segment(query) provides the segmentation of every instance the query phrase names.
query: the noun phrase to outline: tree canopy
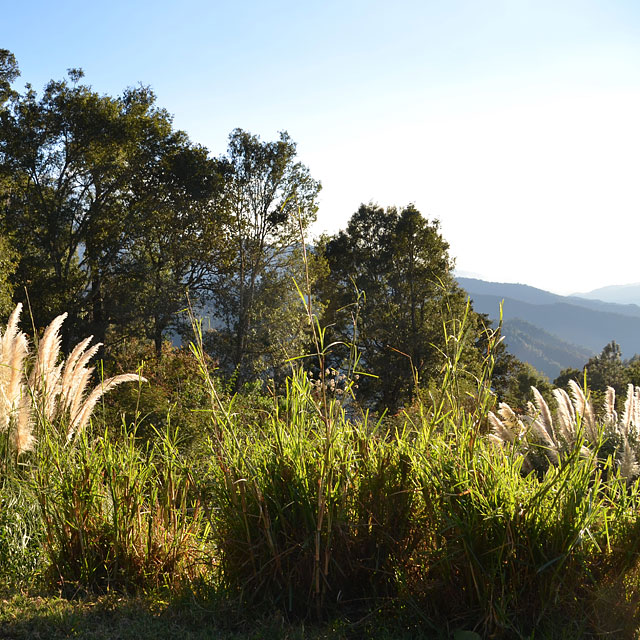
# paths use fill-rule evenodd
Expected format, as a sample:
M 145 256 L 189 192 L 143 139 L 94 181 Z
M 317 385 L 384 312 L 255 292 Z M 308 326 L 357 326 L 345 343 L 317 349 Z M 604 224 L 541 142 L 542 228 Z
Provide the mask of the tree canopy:
M 40 98 L 33 90 L 10 95 L 7 108 L 0 113 L 0 152 L 4 206 L 0 222 L 20 256 L 16 276 L 29 289 L 36 323 L 42 326 L 64 310 L 70 314 L 70 330 L 83 323 L 103 342 L 109 325 L 144 324 L 145 333 L 159 342 L 177 309 L 185 304 L 185 290 L 203 288 L 211 263 L 216 260 L 224 243 L 222 229 L 223 208 L 217 205 L 217 194 L 223 192 L 217 162 L 210 160 L 205 149 L 192 144 L 184 133 L 173 129 L 170 114 L 157 106 L 153 92 L 145 86 L 126 90 L 117 98 L 100 95 L 80 82 L 83 72 L 71 69 L 67 80 L 49 82 Z
M 464 355 L 470 376 L 478 372 L 487 345 L 486 320 L 473 312 L 452 274 L 453 262 L 437 221 L 429 221 L 411 204 L 403 208 L 362 205 L 339 234 L 319 239 L 303 259 L 303 250 L 316 215 L 320 183 L 298 159 L 296 145 L 286 131 L 270 142 L 239 128 L 231 132 L 226 153 L 217 157 L 175 127 L 149 87 L 126 88 L 119 96 L 101 95 L 85 83 L 81 69 L 70 69 L 66 78 L 49 82 L 40 95 L 28 85 L 22 93 L 13 88 L 20 71 L 12 53 L 0 48 L 0 312 L 28 295 L 35 325 L 42 328 L 63 311 L 69 314 L 63 348 L 89 332 L 116 352 L 117 343 L 130 337 L 148 341 L 160 359 L 164 340 L 179 328 L 181 311 L 190 303 L 212 319 L 205 342 L 221 373 L 233 380 L 236 388 L 248 381 L 282 378 L 297 357 L 309 351 L 309 325 L 296 283 L 311 287 L 304 293 L 320 299 L 316 309 L 325 313 L 323 321 L 337 342 L 356 344 L 361 352 L 361 368 L 375 376 L 361 380 L 361 397 L 379 408 L 398 409 L 412 400 L 417 379 L 424 385 L 438 378 L 448 347 L 446 337 L 465 316 Z M 504 355 L 496 380 L 506 388 L 518 367 Z M 330 355 L 338 367 L 341 355 Z
M 321 184 L 311 177 L 308 169 L 296 159 L 296 146 L 287 133 L 283 131 L 277 141 L 267 142 L 241 129 L 235 129 L 230 135 L 227 155 L 220 160 L 225 167 L 225 205 L 229 218 L 227 241 L 231 254 L 227 269 L 216 277 L 213 292 L 214 314 L 217 320 L 212 345 L 223 366 L 241 382 L 253 377 L 265 369 L 274 372 L 274 361 L 299 354 L 302 335 L 302 310 L 291 277 L 301 277 L 300 243 L 316 216 L 318 194 Z
M 449 246 L 440 233 L 438 221 L 428 221 L 412 204 L 399 211 L 394 207 L 384 208 L 371 203 L 362 205 L 351 218 L 345 230 L 326 240 L 324 251 L 330 274 L 324 283 L 323 297 L 327 300 L 327 319 L 342 340 L 354 340 L 361 350 L 362 366 L 366 371 L 381 377 L 362 380 L 363 392 L 372 395 L 380 406 L 395 408 L 413 396 L 415 373 L 425 382 L 437 375 L 442 362 L 444 343 L 443 323 L 463 313 L 467 296 L 458 286 L 452 274 L 453 262 L 448 253 Z M 357 292 L 362 292 L 356 315 L 353 305 Z

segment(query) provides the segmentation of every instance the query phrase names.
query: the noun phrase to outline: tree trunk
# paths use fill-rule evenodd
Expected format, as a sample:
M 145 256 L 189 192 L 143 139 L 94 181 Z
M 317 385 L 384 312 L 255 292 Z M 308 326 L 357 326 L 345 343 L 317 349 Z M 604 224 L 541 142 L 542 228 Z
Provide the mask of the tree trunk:
M 91 292 L 90 297 L 92 320 L 92 332 L 96 342 L 104 343 L 106 335 L 107 323 L 102 294 L 100 277 L 94 277 L 91 282 Z

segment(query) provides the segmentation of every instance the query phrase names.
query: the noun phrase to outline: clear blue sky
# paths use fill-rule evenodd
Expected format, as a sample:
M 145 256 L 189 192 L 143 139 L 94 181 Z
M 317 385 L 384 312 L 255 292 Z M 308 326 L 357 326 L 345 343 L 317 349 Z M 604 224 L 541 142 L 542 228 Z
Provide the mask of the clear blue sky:
M 297 143 L 300 157 L 323 184 L 317 231 L 341 229 L 361 202 L 402 205 L 413 201 L 428 218 L 438 218 L 460 270 L 495 280 L 522 282 L 564 293 L 639 281 L 638 239 L 640 223 L 640 2 L 516 0 L 367 1 L 357 0 L 230 2 L 184 0 L 87 2 L 31 0 L 23 3 L 1 1 L 0 46 L 14 51 L 23 72 L 17 86 L 30 82 L 38 91 L 50 78 L 61 78 L 68 67 L 83 67 L 87 82 L 100 92 L 113 94 L 138 83 L 152 85 L 160 104 L 175 115 L 175 124 L 217 156 L 225 151 L 228 132 L 238 126 L 269 140 L 286 128 Z

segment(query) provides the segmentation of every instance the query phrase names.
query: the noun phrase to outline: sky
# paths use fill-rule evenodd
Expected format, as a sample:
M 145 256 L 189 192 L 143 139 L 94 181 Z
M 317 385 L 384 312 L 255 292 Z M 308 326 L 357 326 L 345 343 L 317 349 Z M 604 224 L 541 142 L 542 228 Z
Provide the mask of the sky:
M 285 129 L 297 144 L 298 157 L 323 184 L 315 233 L 339 231 L 362 202 L 401 207 L 412 202 L 429 220 L 438 219 L 459 273 L 494 281 L 522 283 L 565 294 L 640 281 L 640 3 L 630 0 L 394 0 L 236 0 L 181 0 L 43 1 L 0 0 L 0 46 L 14 52 L 22 73 L 15 87 L 29 83 L 39 92 L 49 80 L 63 78 L 68 68 L 82 67 L 87 83 L 100 93 L 119 95 L 126 86 L 151 85 L 161 106 L 174 115 L 174 124 L 216 156 L 225 153 L 229 133 L 237 126 L 270 141 Z

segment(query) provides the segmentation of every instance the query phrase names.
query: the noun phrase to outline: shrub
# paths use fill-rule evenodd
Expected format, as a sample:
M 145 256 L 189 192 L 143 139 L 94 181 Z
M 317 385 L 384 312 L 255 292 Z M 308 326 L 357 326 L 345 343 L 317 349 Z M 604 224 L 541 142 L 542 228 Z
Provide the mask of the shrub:
M 176 584 L 198 575 L 201 545 L 199 539 L 201 515 L 198 500 L 192 494 L 193 480 L 185 460 L 180 457 L 171 434 L 162 434 L 154 445 L 144 449 L 138 446 L 134 433 L 126 433 L 121 441 L 115 442 L 107 434 L 91 441 L 84 433 L 74 448 L 66 447 L 56 438 L 45 438 L 39 448 L 34 480 L 45 531 L 45 548 L 51 563 L 50 576 L 54 583 L 67 588 L 94 591 L 144 589 Z

